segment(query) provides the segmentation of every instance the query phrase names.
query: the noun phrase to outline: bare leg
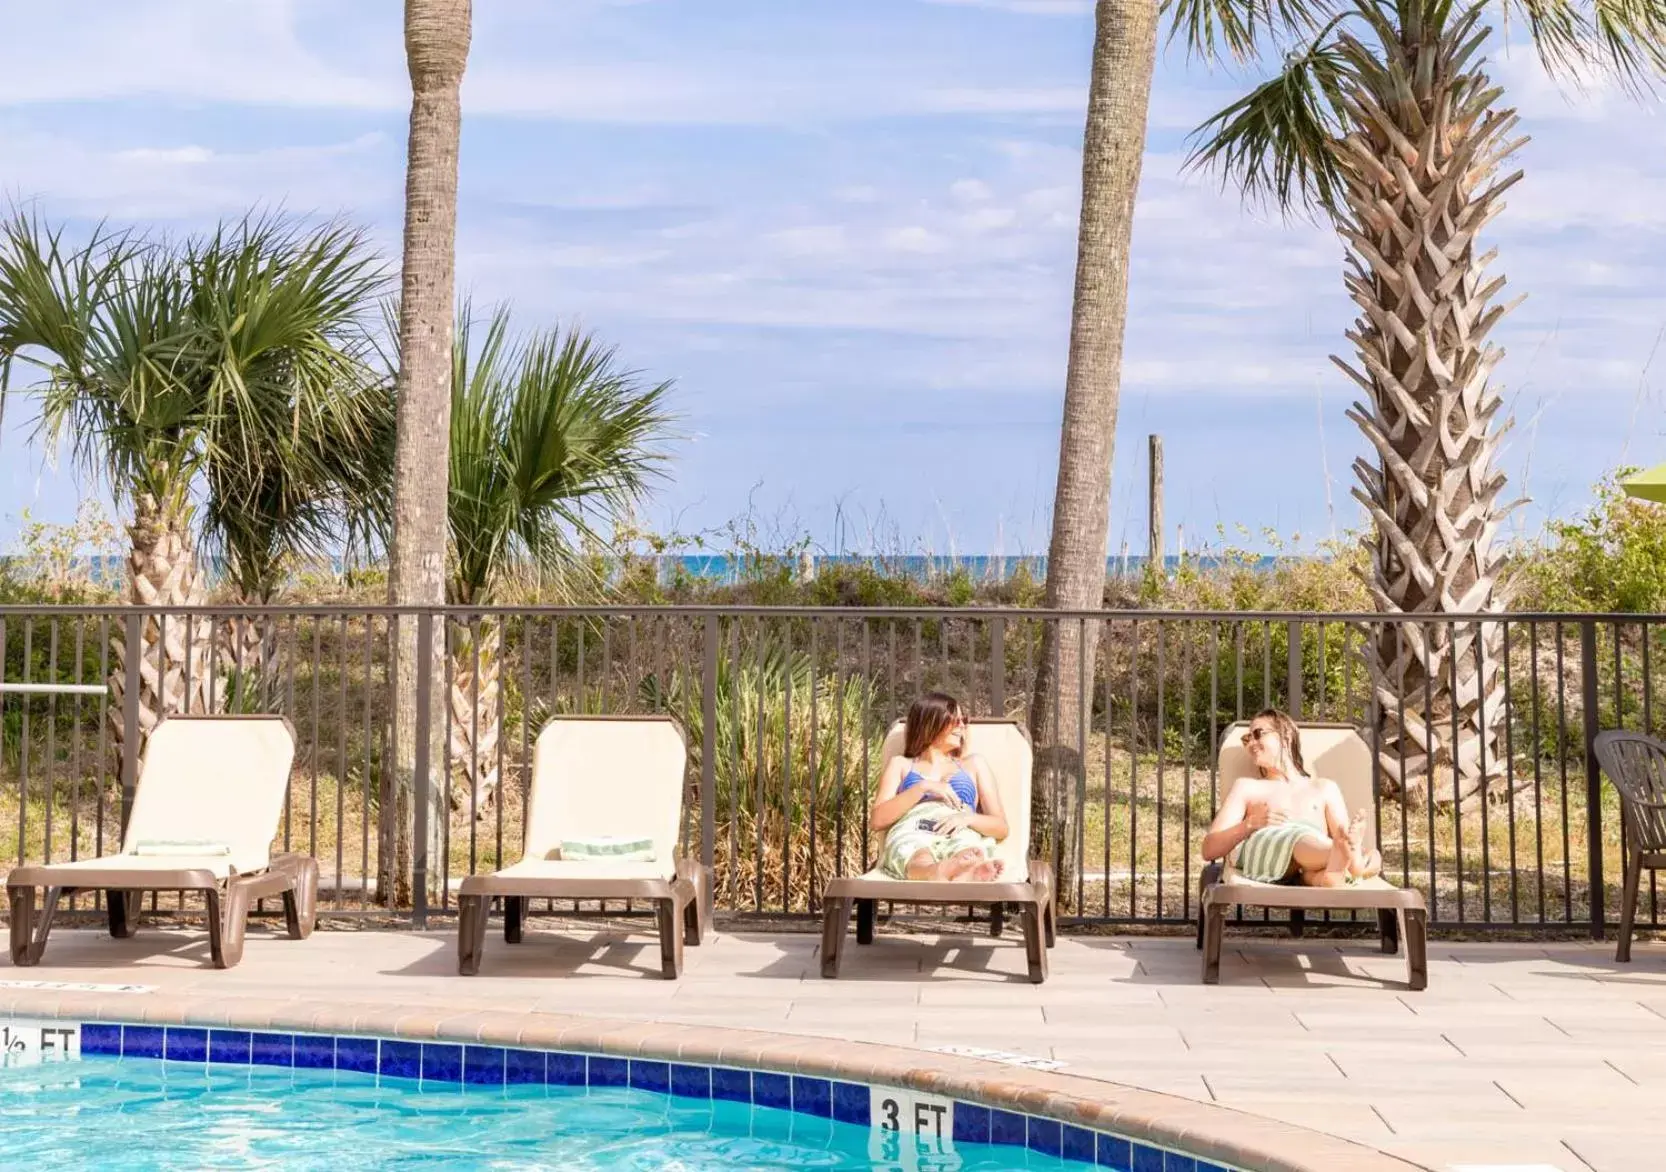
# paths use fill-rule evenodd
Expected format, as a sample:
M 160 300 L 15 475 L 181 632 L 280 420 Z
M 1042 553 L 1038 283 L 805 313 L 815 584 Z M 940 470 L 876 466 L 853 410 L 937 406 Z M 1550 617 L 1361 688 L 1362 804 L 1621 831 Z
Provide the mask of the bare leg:
M 1351 820 L 1348 833 L 1348 841 L 1351 855 L 1348 874 L 1356 879 L 1369 879 L 1381 873 L 1382 865 L 1380 853 L 1374 849 L 1364 849 L 1366 815 L 1364 811 L 1357 811 Z

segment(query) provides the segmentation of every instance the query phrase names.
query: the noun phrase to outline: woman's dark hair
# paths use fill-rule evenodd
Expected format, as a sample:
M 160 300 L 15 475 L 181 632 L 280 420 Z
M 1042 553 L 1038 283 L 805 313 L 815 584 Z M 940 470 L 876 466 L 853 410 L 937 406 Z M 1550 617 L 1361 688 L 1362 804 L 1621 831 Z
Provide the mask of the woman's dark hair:
M 1283 711 L 1275 708 L 1267 708 L 1255 714 L 1254 720 L 1270 720 L 1287 750 L 1291 760 L 1298 771 L 1305 774 L 1306 769 L 1301 750 L 1299 729 L 1292 717 Z
M 963 713 L 960 702 L 950 695 L 939 692 L 927 692 L 912 702 L 905 718 L 904 755 L 912 759 L 921 756 Z

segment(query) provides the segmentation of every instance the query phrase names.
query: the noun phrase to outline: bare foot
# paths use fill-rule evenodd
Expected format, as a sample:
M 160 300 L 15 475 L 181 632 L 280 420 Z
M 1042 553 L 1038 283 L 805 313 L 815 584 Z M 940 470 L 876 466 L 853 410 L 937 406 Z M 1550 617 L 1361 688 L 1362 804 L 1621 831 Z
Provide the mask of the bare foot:
M 991 882 L 999 878 L 1003 865 L 997 860 L 983 860 L 962 874 L 961 878 L 966 881 L 985 882 Z
M 1367 849 L 1363 846 L 1366 836 L 1366 813 L 1362 810 L 1356 812 L 1350 822 L 1347 838 L 1350 856 L 1347 874 L 1356 879 L 1368 879 L 1380 874 L 1382 866 L 1380 853 L 1374 849 Z
M 970 872 L 984 860 L 981 852 L 970 848 L 957 853 L 939 864 L 937 870 L 937 878 L 942 881 L 957 881 L 966 878 Z

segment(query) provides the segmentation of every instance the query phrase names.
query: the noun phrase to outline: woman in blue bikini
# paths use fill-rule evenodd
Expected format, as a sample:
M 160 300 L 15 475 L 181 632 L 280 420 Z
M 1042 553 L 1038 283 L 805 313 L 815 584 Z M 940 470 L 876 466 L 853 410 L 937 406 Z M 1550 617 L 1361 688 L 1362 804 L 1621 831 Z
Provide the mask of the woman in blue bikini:
M 1008 823 L 987 765 L 976 755 L 963 755 L 967 722 L 958 700 L 941 693 L 925 693 L 910 706 L 905 722 L 904 753 L 885 763 L 870 821 L 871 829 L 886 833 L 880 860 L 881 869 L 897 879 L 949 881 L 989 881 L 1000 877 L 1000 863 L 992 859 L 996 844 L 1008 834 Z

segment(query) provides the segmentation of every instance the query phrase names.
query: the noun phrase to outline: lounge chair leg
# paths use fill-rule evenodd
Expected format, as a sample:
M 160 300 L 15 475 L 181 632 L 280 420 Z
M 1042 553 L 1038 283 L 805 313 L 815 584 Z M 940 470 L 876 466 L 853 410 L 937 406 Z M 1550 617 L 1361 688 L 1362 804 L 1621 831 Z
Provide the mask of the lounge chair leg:
M 1208 893 L 1212 887 L 1219 883 L 1223 869 L 1219 862 L 1206 864 L 1200 876 L 1198 910 L 1196 920 L 1196 948 L 1201 951 L 1204 946 L 1205 924 L 1207 900 Z
M 137 917 L 140 892 L 126 890 L 105 890 L 109 934 L 115 939 L 126 939 L 134 936 L 138 928 Z
M 1625 873 L 1620 924 L 1616 950 L 1616 962 L 1624 963 L 1631 961 L 1631 941 L 1643 859 L 1641 851 L 1633 851 Z
M 32 938 L 35 914 L 35 888 L 18 886 L 9 888 L 9 912 L 10 954 L 12 962 L 15 966 L 26 967 L 38 963 L 39 953 L 32 948 Z
M 211 954 L 215 968 L 225 969 L 240 963 L 244 948 L 247 920 L 250 904 L 248 888 L 234 879 L 228 884 L 223 903 L 223 916 L 218 893 L 209 892 L 209 913 L 211 933 Z M 221 925 L 219 932 L 212 931 L 216 922 Z
M 1295 908 L 1289 911 L 1289 933 L 1292 938 L 1301 939 L 1304 933 L 1306 920 L 1305 909 Z
M 1398 952 L 1400 944 L 1399 917 L 1393 909 L 1380 909 L 1378 913 L 1382 953 L 1388 955 Z
M 677 902 L 675 898 L 656 900 L 656 914 L 660 944 L 662 977 L 673 980 L 679 978 L 683 967 L 683 936 L 679 930 Z
M 1202 965 L 1202 982 L 1206 984 L 1218 984 L 1220 977 L 1220 962 L 1223 943 L 1226 907 L 1222 905 L 1211 903 L 1204 908 L 1205 924 Z
M 856 940 L 859 945 L 871 945 L 874 939 L 877 901 L 872 899 L 856 899 L 855 906 L 857 925 Z
M 1423 991 L 1427 985 L 1427 912 L 1423 909 L 1406 909 L 1401 912 L 1401 932 L 1405 942 L 1408 967 L 1408 986 L 1413 991 Z
M 709 933 L 712 897 L 711 889 L 712 879 L 711 869 L 688 860 L 678 862 L 677 873 L 679 880 L 686 883 L 692 896 L 684 905 L 683 911 L 686 945 L 699 946 Z
M 821 976 L 826 979 L 833 979 L 838 977 L 842 959 L 843 948 L 852 910 L 852 900 L 848 898 L 832 898 L 824 901 L 821 961 Z
M 458 975 L 471 976 L 478 973 L 484 950 L 490 898 L 484 895 L 458 895 L 459 918 L 458 923 Z
M 282 893 L 287 932 L 291 939 L 299 940 L 309 937 L 316 925 L 318 866 L 315 859 L 307 858 L 294 876 L 294 886 Z
M 1036 984 L 1044 983 L 1048 974 L 1048 961 L 1044 922 L 1046 915 L 1044 900 L 1023 904 L 1021 910 L 1021 921 L 1024 939 L 1029 980 Z
M 1056 927 L 1057 915 L 1055 894 L 1049 890 L 1042 904 L 1044 936 L 1044 941 L 1047 948 L 1053 948 L 1056 944 Z
M 1006 908 L 1002 902 L 991 905 L 989 935 L 993 938 L 999 938 L 1003 935 Z
M 503 896 L 504 920 L 504 939 L 507 944 L 520 944 L 523 938 L 523 923 L 526 898 L 518 896 Z

